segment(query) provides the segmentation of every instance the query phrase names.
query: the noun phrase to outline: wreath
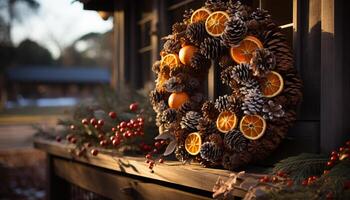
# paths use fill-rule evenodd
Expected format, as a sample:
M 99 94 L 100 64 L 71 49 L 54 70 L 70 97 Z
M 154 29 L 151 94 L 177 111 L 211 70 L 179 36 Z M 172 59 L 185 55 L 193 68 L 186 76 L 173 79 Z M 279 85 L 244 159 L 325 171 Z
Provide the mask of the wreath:
M 293 64 L 293 55 L 280 28 L 273 22 L 269 13 L 261 8 L 254 10 L 238 1 L 223 2 L 219 0 L 208 0 L 203 7 L 196 10 L 185 11 L 183 21 L 176 23 L 172 26 L 172 34 L 163 38 L 164 42 L 163 48 L 160 53 L 162 59 L 155 62 L 152 69 L 157 76 L 155 89 L 150 92 L 150 99 L 157 116 L 156 121 L 160 134 L 158 138 L 171 140 L 164 155 L 169 155 L 173 150 L 180 161 L 185 162 L 196 160 L 205 166 L 216 166 L 221 165 L 227 169 L 233 170 L 244 165 L 266 158 L 279 144 L 296 118 L 296 110 L 302 98 L 302 83 Z M 219 97 L 214 101 L 206 100 L 205 87 L 208 71 L 211 66 L 220 68 L 220 76 L 223 86 L 228 93 Z

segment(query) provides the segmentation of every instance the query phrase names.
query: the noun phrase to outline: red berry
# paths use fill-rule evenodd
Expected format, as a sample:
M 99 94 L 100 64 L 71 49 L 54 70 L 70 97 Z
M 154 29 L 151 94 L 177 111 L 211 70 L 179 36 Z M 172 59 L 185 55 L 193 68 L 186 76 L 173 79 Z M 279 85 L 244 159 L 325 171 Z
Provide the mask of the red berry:
M 90 125 L 91 123 L 94 127 L 98 122 L 96 118 L 92 118 L 91 120 L 90 118 Z
M 112 142 L 113 146 L 118 146 L 120 144 L 120 140 L 118 139 L 114 139 Z
M 77 129 L 76 128 L 75 125 L 70 125 L 70 129 L 73 130 Z
M 121 122 L 119 126 L 121 127 L 119 128 L 126 128 L 127 126 L 127 122 L 123 121 L 124 122 Z
M 101 129 L 101 126 L 97 124 L 93 126 L 95 127 L 94 128 L 98 130 Z
M 139 136 L 143 136 L 144 134 L 144 132 L 143 131 L 139 131 L 138 134 Z
M 99 133 L 98 135 L 98 139 L 101 140 L 105 139 L 104 138 L 104 134 L 103 133 Z
M 338 160 L 338 156 L 336 155 L 332 155 L 334 156 L 331 156 L 330 160 L 333 161 L 334 161 Z
M 129 121 L 132 125 L 135 124 L 135 120 L 133 119 L 132 119 Z
M 116 138 L 113 134 L 111 137 L 110 135 L 110 141 L 112 141 Z
M 138 123 L 139 127 L 143 127 L 144 126 L 144 122 L 140 122 Z
M 263 176 L 265 177 L 260 178 L 260 182 L 269 182 L 270 180 L 268 176 Z
M 338 155 L 337 151 L 332 151 L 331 153 L 332 157 L 334 155 Z
M 159 161 L 159 163 L 163 163 L 164 161 L 164 159 L 160 158 Z
M 302 185 L 305 186 L 309 185 L 308 184 L 308 180 L 306 179 L 302 181 Z
M 151 154 L 147 154 L 145 157 L 146 159 L 150 159 L 152 157 Z
M 130 103 L 129 109 L 133 112 L 135 112 L 138 108 L 138 104 L 136 103 L 132 103 L 131 105 Z
M 161 143 L 159 142 L 155 142 L 154 146 L 157 148 L 161 147 Z
M 109 111 L 109 116 L 111 119 L 115 119 L 117 117 L 117 113 L 112 111 L 110 113 Z
M 154 150 L 151 152 L 156 153 L 158 152 L 157 149 L 152 149 Z
M 332 167 L 334 163 L 332 161 L 328 161 L 326 165 L 329 167 Z
M 74 137 L 73 136 L 70 140 L 71 143 L 76 144 L 77 140 L 78 139 Z
M 90 124 L 89 123 L 88 119 L 84 118 L 83 120 L 82 118 L 82 124 L 86 125 Z
M 60 136 L 56 136 L 56 140 L 57 142 L 61 142 L 61 138 L 62 139 Z
M 272 179 L 273 182 L 277 182 L 278 180 L 278 179 L 275 175 Z
M 153 169 L 153 165 L 149 165 L 149 169 L 153 170 L 151 169 Z
M 139 124 L 135 123 L 133 124 L 133 128 L 138 128 L 139 126 Z
M 99 121 L 98 119 L 98 124 L 99 126 L 103 126 L 104 124 L 104 120 L 100 119 Z
M 332 193 L 331 191 L 327 193 L 326 198 L 328 200 L 333 200 L 334 198 L 333 191 Z
M 97 149 L 92 149 L 90 152 L 93 156 L 97 156 L 99 152 L 98 151 Z
M 288 180 L 287 183 L 288 188 L 289 187 L 293 186 L 294 182 L 292 180 Z
M 163 145 L 165 144 L 165 140 L 161 140 L 160 142 L 162 146 Z
M 101 146 L 105 146 L 109 143 L 108 142 L 107 140 L 104 140 L 100 141 L 100 143 Z
M 283 171 L 279 171 L 278 173 L 277 171 L 277 176 L 284 177 L 286 175 Z
M 323 174 L 328 174 L 329 172 L 329 170 L 325 170 L 324 169 Z
M 123 133 L 124 132 L 127 130 L 124 128 L 120 128 L 119 131 Z
M 345 146 L 350 146 L 350 140 L 345 143 L 347 145 Z
M 140 122 L 144 122 L 144 119 L 140 117 L 136 119 L 138 120 L 136 121 Z
M 115 128 L 114 126 L 111 130 L 112 132 L 116 132 L 117 130 L 116 126 Z
M 66 134 L 66 140 L 68 140 L 68 141 L 74 136 L 72 134 L 68 134 L 67 136 Z
M 344 147 L 340 147 L 339 149 L 339 153 L 340 152 L 344 151 Z

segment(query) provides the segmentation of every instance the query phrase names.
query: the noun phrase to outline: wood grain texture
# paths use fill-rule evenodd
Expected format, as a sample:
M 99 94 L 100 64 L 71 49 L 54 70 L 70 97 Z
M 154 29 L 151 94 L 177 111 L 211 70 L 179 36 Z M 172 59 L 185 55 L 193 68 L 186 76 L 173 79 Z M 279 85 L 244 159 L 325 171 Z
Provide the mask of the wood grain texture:
M 196 195 L 175 189 L 165 187 L 157 184 L 144 182 L 134 179 L 107 172 L 95 167 L 81 164 L 77 162 L 71 162 L 57 157 L 54 161 L 54 169 L 58 176 L 87 190 L 92 191 L 108 198 L 115 199 L 137 199 L 148 200 L 161 199 L 178 200 L 176 199 L 189 200 L 195 199 L 202 200 L 207 200 L 211 198 Z
M 77 157 L 70 153 L 69 150 L 75 148 L 72 145 L 39 139 L 36 139 L 33 145 L 37 148 L 43 150 L 52 155 L 88 164 L 94 166 L 112 170 L 125 175 L 134 175 L 139 177 L 151 179 L 179 185 L 201 190 L 211 192 L 214 185 L 218 178 L 221 177 L 225 180 L 229 175 L 231 171 L 206 168 L 201 167 L 199 164 L 183 165 L 179 162 L 175 161 L 169 161 L 163 164 L 156 166 L 153 173 L 149 170 L 144 158 L 142 157 L 119 157 L 104 153 L 99 153 L 98 156 L 93 156 L 89 154 L 85 157 Z M 243 197 L 246 191 L 237 191 L 237 195 Z

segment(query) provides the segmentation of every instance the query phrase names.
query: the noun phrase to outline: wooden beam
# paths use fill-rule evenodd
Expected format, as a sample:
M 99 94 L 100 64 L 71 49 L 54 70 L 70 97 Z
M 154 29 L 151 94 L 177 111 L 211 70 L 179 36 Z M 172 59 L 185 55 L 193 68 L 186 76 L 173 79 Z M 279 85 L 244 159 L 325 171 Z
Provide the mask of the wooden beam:
M 36 139 L 34 143 L 35 147 L 45 151 L 50 154 L 75 161 L 85 163 L 94 166 L 103 168 L 121 173 L 125 175 L 132 175 L 140 177 L 184 186 L 209 192 L 211 192 L 213 187 L 219 176 L 224 179 L 228 177 L 231 171 L 206 168 L 201 167 L 199 164 L 184 165 L 177 161 L 167 161 L 166 163 L 156 166 L 154 172 L 150 171 L 143 157 L 122 157 L 108 153 L 99 153 L 98 156 L 93 156 L 87 153 L 86 157 L 77 157 L 70 153 L 69 150 L 75 147 L 72 145 L 39 139 Z M 237 190 L 236 195 L 242 197 L 245 195 L 245 190 Z
M 77 162 L 72 162 L 57 158 L 54 161 L 54 170 L 56 174 L 67 181 L 85 189 L 101 195 L 108 198 L 115 199 L 141 199 L 148 200 L 161 199 L 176 200 L 180 199 L 185 200 L 190 200 L 194 199 L 203 200 L 209 200 L 211 198 L 194 194 L 176 189 L 174 189 L 157 184 L 143 181 L 133 178 L 122 176 L 115 173 L 91 166 L 81 164 Z

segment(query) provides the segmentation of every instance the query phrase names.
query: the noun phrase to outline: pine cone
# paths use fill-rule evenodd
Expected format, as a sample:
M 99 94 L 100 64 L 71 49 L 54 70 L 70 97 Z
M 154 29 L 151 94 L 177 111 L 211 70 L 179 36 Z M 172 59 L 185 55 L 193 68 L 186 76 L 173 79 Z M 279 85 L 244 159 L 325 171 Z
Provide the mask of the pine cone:
M 191 101 L 195 102 L 196 103 L 201 103 L 203 101 L 204 97 L 205 96 L 201 93 L 198 92 L 196 93 L 190 97 Z
M 218 59 L 223 53 L 224 48 L 222 47 L 220 39 L 216 38 L 205 38 L 203 42 L 200 46 L 200 50 L 201 54 L 205 56 L 208 59 Z
M 218 110 L 215 108 L 215 104 L 211 101 L 207 101 L 203 103 L 201 110 L 203 114 L 204 117 L 211 120 L 216 120 L 219 114 Z
M 178 41 L 173 39 L 169 39 L 164 43 L 163 48 L 166 53 L 178 53 L 181 48 L 181 43 Z
M 253 52 L 252 61 L 252 66 L 251 64 L 255 76 L 260 76 L 264 75 L 270 71 L 271 70 L 275 68 L 276 62 L 275 56 L 267 49 L 257 49 L 257 50 Z
M 155 73 L 159 73 L 160 71 L 160 64 L 161 62 L 157 60 L 158 61 L 155 61 L 152 67 L 152 71 Z
M 234 64 L 234 62 L 232 58 L 230 57 L 232 56 L 226 55 L 225 55 L 221 57 L 219 63 L 220 67 L 224 68 L 222 69 L 227 69 L 227 67 L 235 65 Z
M 271 20 L 271 16 L 268 12 L 268 11 L 265 10 L 260 8 L 256 8 L 258 9 L 251 14 L 251 18 L 261 22 L 266 22 L 270 20 Z
M 196 131 L 199 123 L 199 121 L 201 117 L 200 113 L 194 111 L 190 111 L 186 113 L 186 114 L 182 119 L 180 123 L 181 128 L 184 129 L 191 131 Z
M 200 154 L 202 158 L 208 161 L 215 162 L 221 159 L 223 154 L 223 151 L 221 147 L 212 142 L 204 142 L 201 147 Z
M 181 79 L 177 77 L 170 77 L 172 78 L 168 79 L 164 85 L 165 88 L 167 92 L 173 93 L 174 92 L 180 92 L 184 91 L 185 85 L 183 84 Z
M 216 126 L 215 122 L 214 122 L 207 118 L 201 118 L 199 121 L 197 128 L 197 129 L 201 134 L 201 135 L 205 136 L 206 135 L 210 135 L 218 132 Z
M 258 89 L 252 89 L 248 90 L 246 95 L 244 95 L 241 109 L 243 110 L 244 114 L 249 115 L 253 115 L 257 114 L 261 112 L 264 104 L 265 103 L 264 98 L 260 90 Z
M 187 25 L 185 23 L 177 22 L 173 24 L 172 27 L 172 32 L 173 34 L 177 34 L 185 31 L 187 27 Z
M 154 105 L 155 105 L 161 101 L 163 100 L 163 94 L 162 94 L 159 92 L 155 90 L 152 90 L 149 95 L 151 104 Z
M 244 83 L 239 89 L 241 95 L 244 96 L 249 94 L 250 90 L 260 90 L 260 86 L 259 82 L 254 79 L 250 79 Z
M 227 13 L 232 17 L 239 17 L 244 21 L 249 19 L 249 13 L 251 12 L 251 8 L 248 6 L 244 5 L 239 1 L 234 0 L 230 0 L 227 4 Z
M 223 134 L 219 133 L 211 133 L 213 134 L 209 135 L 208 140 L 210 142 L 212 142 L 217 145 L 221 147 L 223 143 L 223 142 L 221 135 Z
M 184 146 L 183 145 L 179 145 L 179 147 L 178 145 L 175 151 L 175 156 L 180 162 L 184 163 L 188 160 L 190 159 L 190 155 L 187 152 Z
M 167 110 L 163 111 L 162 116 L 162 121 L 164 122 L 171 123 L 175 121 L 177 116 L 177 113 L 175 109 L 171 109 L 171 108 L 169 109 L 165 109 Z
M 191 65 L 195 70 L 200 71 L 205 71 L 205 72 L 209 69 L 211 64 L 210 60 L 209 60 L 204 56 L 201 54 L 202 53 L 196 52 L 191 59 Z
M 235 17 L 231 18 L 226 23 L 226 27 L 222 36 L 221 36 L 223 43 L 224 44 L 228 47 L 234 46 L 236 45 L 246 36 L 247 32 L 247 27 L 245 23 L 242 19 Z
M 220 0 L 207 0 L 205 3 L 205 8 L 206 8 L 212 12 L 218 11 L 222 11 L 226 10 L 226 3 Z
M 205 28 L 205 23 L 203 22 L 199 22 L 195 23 L 189 24 L 186 30 L 186 35 L 189 40 L 195 44 L 199 45 L 199 44 L 203 42 L 205 38 L 206 38 L 209 36 Z
M 226 148 L 237 153 L 244 152 L 247 150 L 247 147 L 249 140 L 248 140 L 243 136 L 241 132 L 237 130 L 234 130 L 224 135 L 224 144 Z
M 250 161 L 241 154 L 239 153 L 233 153 L 235 154 L 230 153 L 226 153 L 223 155 L 222 164 L 224 167 L 225 168 L 229 170 L 234 171 L 236 170 L 243 165 L 247 164 Z M 244 155 L 248 155 L 250 154 L 246 154 Z
M 228 73 L 230 73 L 230 77 L 236 81 L 238 83 L 243 84 L 249 80 L 251 79 L 250 72 L 250 64 L 244 63 L 242 63 L 233 67 L 231 72 Z
M 181 106 L 178 111 L 180 111 L 178 112 L 182 115 L 184 115 L 188 112 L 192 110 L 194 110 L 195 106 L 194 102 L 190 101 L 188 101 L 183 104 Z
M 157 113 L 161 113 L 162 112 L 168 108 L 168 105 L 164 102 L 166 101 L 162 100 L 161 101 L 153 106 L 153 108 Z
M 263 115 L 264 119 L 274 120 L 272 119 L 277 118 L 283 117 L 285 113 L 284 112 L 281 105 L 280 104 L 276 104 L 271 100 L 269 100 L 263 107 L 262 112 L 265 114 Z
M 237 112 L 237 110 L 239 109 L 238 105 L 239 106 L 238 100 L 235 97 L 231 96 L 225 95 L 223 96 L 219 96 L 217 100 L 216 98 L 215 104 L 215 108 L 219 111 L 222 112 L 226 111 Z

